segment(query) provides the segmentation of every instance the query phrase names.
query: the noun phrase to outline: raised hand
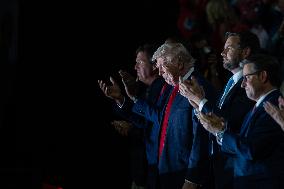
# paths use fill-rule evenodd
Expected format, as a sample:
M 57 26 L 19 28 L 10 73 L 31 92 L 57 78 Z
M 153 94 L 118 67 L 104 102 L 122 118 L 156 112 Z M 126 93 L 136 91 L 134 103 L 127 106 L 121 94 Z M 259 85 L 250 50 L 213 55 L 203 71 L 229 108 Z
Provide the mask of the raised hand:
M 113 85 L 107 85 L 104 81 L 100 80 L 98 80 L 98 82 L 99 86 L 105 95 L 106 96 L 110 98 L 115 100 L 117 103 L 123 101 L 123 97 L 124 98 L 121 92 L 121 90 L 119 86 L 115 80 L 111 77 L 110 76 L 110 80 L 112 84 Z
M 193 77 L 191 77 L 191 80 L 188 80 L 182 81 L 181 76 L 179 79 L 179 88 L 180 94 L 187 98 L 193 107 L 197 105 L 197 108 L 200 102 L 205 96 L 203 88 L 198 84 L 197 80 Z
M 132 76 L 132 75 L 125 71 L 120 70 L 119 73 L 122 79 L 122 82 L 124 86 L 126 93 L 129 97 L 131 99 L 135 98 L 137 96 L 138 88 L 138 83 L 135 77 Z
M 200 122 L 205 129 L 211 133 L 215 135 L 217 133 L 221 131 L 225 128 L 225 122 L 223 118 L 221 117 L 219 117 L 213 113 L 205 114 L 201 112 L 199 112 L 198 117 Z
M 267 101 L 268 102 L 264 102 L 264 108 L 267 113 L 280 125 L 283 131 L 284 131 L 284 101 L 283 97 L 279 97 L 278 101 L 279 103 L 279 107 L 276 106 Z

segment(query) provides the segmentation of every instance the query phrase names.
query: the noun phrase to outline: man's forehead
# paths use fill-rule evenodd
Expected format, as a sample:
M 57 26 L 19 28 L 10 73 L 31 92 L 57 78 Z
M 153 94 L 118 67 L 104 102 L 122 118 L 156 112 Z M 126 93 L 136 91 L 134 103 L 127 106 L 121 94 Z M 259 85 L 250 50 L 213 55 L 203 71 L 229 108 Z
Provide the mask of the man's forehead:
M 147 59 L 147 54 L 145 52 L 141 51 L 138 53 L 137 54 L 136 59 Z
M 253 70 L 253 65 L 254 67 L 253 63 L 249 63 L 251 62 L 247 63 L 246 63 L 243 68 L 243 70 Z
M 240 38 L 237 36 L 229 36 L 231 37 L 227 38 L 226 43 L 228 45 L 238 43 L 240 42 Z

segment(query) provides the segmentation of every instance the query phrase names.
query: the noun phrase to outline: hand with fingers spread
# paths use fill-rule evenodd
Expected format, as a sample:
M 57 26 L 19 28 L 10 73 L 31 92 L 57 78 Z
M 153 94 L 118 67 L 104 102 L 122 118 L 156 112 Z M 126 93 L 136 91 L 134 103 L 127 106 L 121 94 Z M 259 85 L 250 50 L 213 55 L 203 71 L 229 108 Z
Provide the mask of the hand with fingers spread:
M 219 132 L 224 130 L 225 126 L 225 122 L 223 118 L 221 117 L 219 117 L 213 113 L 203 114 L 205 113 L 200 112 L 198 115 L 200 122 L 205 129 L 211 133 L 215 135 Z
M 123 103 L 124 96 L 122 95 L 121 90 L 117 82 L 111 77 L 110 76 L 110 80 L 112 84 L 113 85 L 107 85 L 106 82 L 102 81 L 103 80 L 98 80 L 98 82 L 99 86 L 105 95 L 106 96 L 116 101 L 116 103 L 121 104 Z
M 123 136 L 128 136 L 128 133 L 129 131 L 132 126 L 133 125 L 129 122 L 122 120 L 115 120 L 111 122 L 111 125 L 115 126 L 114 127 L 118 132 L 120 134 Z
M 279 105 L 279 107 L 278 107 L 267 101 L 268 102 L 264 102 L 264 108 L 267 113 L 280 125 L 283 131 L 284 131 L 284 99 L 283 97 L 279 97 L 278 99 Z
M 183 79 L 179 78 L 179 88 L 180 94 L 187 98 L 193 107 L 198 106 L 200 102 L 205 96 L 204 91 L 202 87 L 203 86 L 200 86 L 195 78 L 192 75 L 191 80 L 187 80 L 183 81 L 181 80 Z
M 126 93 L 129 97 L 131 99 L 135 98 L 137 96 L 138 88 L 138 83 L 136 79 L 132 75 L 125 71 L 120 70 L 119 73 L 122 79 L 122 82 L 124 86 Z

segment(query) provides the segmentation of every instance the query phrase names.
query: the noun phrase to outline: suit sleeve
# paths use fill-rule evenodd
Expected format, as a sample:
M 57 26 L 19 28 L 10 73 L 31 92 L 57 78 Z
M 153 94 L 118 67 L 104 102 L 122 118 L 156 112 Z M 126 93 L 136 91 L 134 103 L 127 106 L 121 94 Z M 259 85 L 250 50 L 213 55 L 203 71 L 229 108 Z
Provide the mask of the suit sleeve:
M 185 179 L 197 184 L 202 185 L 204 185 L 209 179 L 210 168 L 209 155 L 209 151 L 208 147 L 209 143 L 209 135 L 207 131 L 201 126 L 198 120 L 194 114 L 193 116 L 193 143 L 189 160 L 188 167 L 188 168 Z
M 216 104 L 211 101 L 206 102 L 203 107 L 202 110 L 203 113 L 213 112 L 217 115 L 226 119 L 227 123 L 227 124 L 231 126 L 228 128 L 230 132 L 238 133 L 242 124 L 243 120 L 246 115 L 252 108 L 255 103 L 247 97 L 247 96 L 244 89 L 242 88 L 241 87 L 239 82 L 236 87 L 236 88 L 232 89 L 234 90 L 225 101 L 222 108 L 223 109 L 219 109 Z
M 209 182 L 210 172 L 209 149 L 209 134 L 202 126 L 197 118 L 194 113 L 192 113 L 193 135 L 193 143 L 189 159 L 188 168 L 185 179 L 197 184 L 204 185 Z M 216 92 L 214 88 L 209 84 L 205 81 L 200 79 L 198 81 L 203 87 L 205 91 L 206 97 L 209 101 L 204 104 L 211 108 L 213 105 L 209 103 L 211 102 L 215 104 L 216 102 Z
M 153 122 L 153 123 L 157 124 L 161 123 L 162 115 L 162 108 L 164 107 L 154 106 L 156 105 L 151 105 L 146 101 L 142 99 L 138 99 L 138 101 L 133 105 L 132 110 L 135 113 L 141 116 L 142 116 L 149 121 Z
M 134 104 L 133 103 L 131 100 L 126 99 L 124 104 L 122 108 L 118 107 L 118 105 L 116 104 L 114 104 L 114 108 L 113 108 L 116 114 L 117 115 L 122 118 L 126 120 L 131 122 L 135 127 L 140 128 L 145 128 L 150 125 L 145 123 L 147 122 L 144 117 L 133 112 L 132 113 L 132 108 Z
M 221 146 L 222 151 L 227 153 L 232 154 L 243 157 L 244 159 L 251 160 L 259 159 L 271 154 L 274 149 L 273 146 L 277 145 L 283 136 L 283 134 L 280 129 L 276 122 L 267 114 L 263 112 L 260 117 L 259 116 L 253 124 L 253 128 L 250 128 L 249 136 L 242 136 L 235 134 L 231 132 L 225 132 L 223 137 L 222 148 Z

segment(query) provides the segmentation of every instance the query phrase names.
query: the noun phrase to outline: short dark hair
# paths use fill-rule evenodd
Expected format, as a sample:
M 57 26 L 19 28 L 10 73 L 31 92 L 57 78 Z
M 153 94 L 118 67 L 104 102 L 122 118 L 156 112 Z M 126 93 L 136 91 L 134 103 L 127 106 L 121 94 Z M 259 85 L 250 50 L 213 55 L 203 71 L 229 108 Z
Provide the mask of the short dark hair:
M 244 59 L 241 63 L 242 66 L 246 64 L 252 63 L 254 66 L 255 71 L 266 71 L 268 76 L 268 79 L 272 85 L 278 88 L 280 87 L 281 83 L 281 73 L 280 64 L 278 60 L 276 58 L 266 54 L 254 54 Z
M 136 51 L 136 55 L 140 52 L 145 52 L 147 55 L 147 57 L 149 61 L 149 63 L 154 64 L 153 60 L 152 62 L 152 57 L 155 51 L 156 51 L 158 47 L 159 46 L 155 44 L 145 43 L 145 44 L 138 47 Z
M 238 32 L 239 33 L 226 32 L 225 37 L 225 39 L 227 39 L 232 36 L 238 36 L 240 38 L 240 42 L 239 44 L 241 49 L 247 48 L 247 47 L 251 49 L 251 54 L 254 54 L 259 53 L 260 49 L 260 45 L 259 38 L 253 33 L 247 30 L 246 31 Z

